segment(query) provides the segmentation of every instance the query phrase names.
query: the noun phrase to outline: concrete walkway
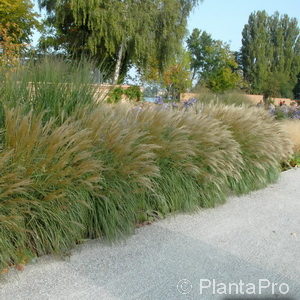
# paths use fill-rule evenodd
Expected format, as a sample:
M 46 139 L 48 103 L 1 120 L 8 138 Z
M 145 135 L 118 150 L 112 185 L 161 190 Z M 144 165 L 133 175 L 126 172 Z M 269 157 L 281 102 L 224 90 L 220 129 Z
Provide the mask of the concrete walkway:
M 300 299 L 300 169 L 284 172 L 278 183 L 267 188 L 239 198 L 235 197 L 228 200 L 226 204 L 213 209 L 204 210 L 192 215 L 178 215 L 137 230 L 136 234 L 125 241 L 113 246 L 109 246 L 100 241 L 93 241 L 76 248 L 70 257 L 64 260 L 51 257 L 41 257 L 37 263 L 28 265 L 23 272 L 12 271 L 0 281 L 0 299 L 10 300 L 25 299 L 90 299 L 152 299 L 156 300 L 175 299 L 253 299 L 253 295 L 246 298 L 247 294 L 264 294 L 263 298 L 258 297 L 254 299 L 283 299 Z M 242 298 L 232 296 L 239 291 Z M 227 294 L 216 295 L 222 292 Z

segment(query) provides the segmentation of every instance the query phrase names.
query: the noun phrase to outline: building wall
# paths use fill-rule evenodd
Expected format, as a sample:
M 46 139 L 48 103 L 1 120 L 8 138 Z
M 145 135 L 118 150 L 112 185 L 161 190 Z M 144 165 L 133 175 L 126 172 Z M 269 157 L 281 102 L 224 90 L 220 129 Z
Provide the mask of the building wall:
M 188 100 L 192 98 L 197 98 L 199 94 L 195 93 L 181 93 L 180 96 L 180 102 L 183 102 Z
M 261 101 L 263 101 L 263 95 L 253 95 L 247 94 L 249 95 L 245 95 L 254 103 L 252 104 L 256 104 L 260 102 Z M 275 102 L 273 103 L 278 106 L 280 103 L 280 101 L 285 101 L 286 106 L 287 105 L 290 105 L 292 101 L 293 103 L 294 101 L 294 100 L 287 98 L 273 98 L 271 99 Z
M 192 98 L 197 98 L 199 94 L 195 93 L 181 93 L 180 96 L 180 101 L 183 102 L 188 100 Z M 248 94 L 246 95 L 255 105 L 261 101 L 263 101 L 263 95 L 252 95 Z M 285 101 L 286 105 L 290 105 L 292 103 L 290 102 L 295 102 L 294 100 L 287 98 L 272 98 L 274 102 L 275 105 L 279 105 L 280 101 Z

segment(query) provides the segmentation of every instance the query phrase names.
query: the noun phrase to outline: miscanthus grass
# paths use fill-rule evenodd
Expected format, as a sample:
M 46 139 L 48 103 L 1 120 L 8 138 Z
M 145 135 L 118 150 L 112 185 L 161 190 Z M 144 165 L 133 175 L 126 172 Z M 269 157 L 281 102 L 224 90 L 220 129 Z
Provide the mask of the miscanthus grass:
M 156 163 L 156 159 L 155 150 L 160 146 L 150 142 L 146 133 L 133 123 L 128 108 L 121 105 L 118 107 L 114 107 L 107 105 L 103 105 L 92 112 L 86 111 L 80 111 L 76 118 L 80 120 L 81 126 L 88 129 L 90 133 L 89 136 L 93 143 L 93 150 L 96 156 L 103 164 L 103 172 L 102 193 L 101 197 L 93 197 L 93 208 L 90 212 L 90 221 L 88 229 L 90 237 L 97 237 L 103 235 L 111 239 L 124 234 L 132 232 L 138 220 L 138 215 L 143 213 L 143 205 L 142 200 L 146 191 L 153 191 L 152 178 L 159 176 L 159 168 Z
M 95 159 L 91 150 L 91 143 L 86 129 L 79 129 L 76 123 L 68 122 L 57 127 L 51 120 L 42 125 L 42 115 L 35 115 L 31 112 L 25 115 L 18 109 L 5 109 L 5 129 L 3 133 L 2 150 L 0 156 L 1 167 L 0 188 L 0 240 L 1 256 L 1 266 L 18 261 L 17 254 L 22 258 L 24 252 L 29 252 L 35 254 L 57 253 L 66 251 L 76 244 L 84 235 L 86 228 L 87 218 L 90 207 L 90 197 L 99 194 L 102 166 L 100 161 Z
M 300 152 L 300 120 L 283 120 L 279 122 L 279 123 L 284 131 L 285 132 L 287 133 L 291 140 L 293 145 L 293 150 L 295 154 L 299 154 Z
M 158 219 L 175 212 L 192 212 L 200 208 L 211 207 L 225 202 L 227 194 L 241 194 L 262 187 L 278 178 L 281 161 L 287 160 L 291 153 L 291 144 L 281 127 L 264 110 L 242 106 L 229 106 L 218 104 L 206 104 L 187 110 L 174 110 L 152 105 L 141 109 L 129 104 L 112 105 L 94 102 L 89 65 L 46 60 L 41 62 L 28 64 L 4 75 L 1 80 L 0 133 L 0 270 L 14 264 L 26 263 L 30 257 L 50 253 L 65 253 L 82 240 L 101 237 L 112 241 L 132 233 L 138 224 Z
M 218 121 L 209 117 L 189 114 L 183 112 L 159 110 L 153 108 L 137 113 L 137 118 L 138 126 L 147 131 L 151 142 L 157 144 L 161 147 L 157 150 L 158 164 L 163 175 L 158 179 L 161 194 L 163 195 L 170 211 L 193 210 L 198 207 L 202 207 L 213 206 L 217 203 L 224 202 L 226 193 L 225 184 L 226 177 L 230 175 L 239 177 L 239 173 L 235 171 L 235 166 L 242 162 L 239 152 L 239 145 L 233 140 L 230 132 Z
M 235 140 L 239 143 L 244 163 L 244 167 L 240 170 L 241 178 L 238 180 L 229 176 L 229 183 L 232 190 L 238 194 L 242 194 L 265 186 L 269 183 L 276 181 L 280 172 L 280 162 L 288 159 L 292 152 L 291 142 L 278 123 L 274 122 L 273 118 L 266 111 L 254 107 L 250 108 L 220 105 L 208 105 L 203 108 L 202 113 L 213 117 L 219 120 L 228 126 L 228 128 L 232 133 Z

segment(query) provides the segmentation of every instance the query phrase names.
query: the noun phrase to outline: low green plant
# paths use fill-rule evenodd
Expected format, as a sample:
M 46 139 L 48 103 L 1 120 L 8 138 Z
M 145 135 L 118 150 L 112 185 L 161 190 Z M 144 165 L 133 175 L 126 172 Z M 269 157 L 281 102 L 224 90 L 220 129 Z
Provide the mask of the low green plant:
M 293 167 L 300 167 L 300 153 L 295 153 L 297 154 L 294 154 L 290 161 L 290 165 Z
M 107 97 L 107 103 L 111 103 L 115 104 L 120 102 L 122 98 L 122 96 L 124 96 L 130 101 L 135 101 L 137 102 L 141 100 L 142 94 L 140 87 L 136 86 L 131 86 L 127 88 L 117 87 L 113 88 L 109 93 Z
M 127 97 L 129 100 L 138 102 L 139 101 L 140 101 L 142 97 L 142 93 L 140 87 L 138 86 L 130 86 L 130 87 L 125 89 L 124 92 L 124 93 Z
M 285 171 L 291 169 L 291 168 L 300 167 L 300 153 L 294 153 L 292 157 L 291 156 L 290 160 L 284 162 L 283 161 L 281 165 L 282 171 Z
M 117 87 L 113 89 L 111 89 L 113 90 L 109 92 L 107 99 L 107 103 L 113 103 L 115 104 L 121 101 L 122 97 L 123 93 L 124 95 L 124 90 L 122 88 L 118 87 Z

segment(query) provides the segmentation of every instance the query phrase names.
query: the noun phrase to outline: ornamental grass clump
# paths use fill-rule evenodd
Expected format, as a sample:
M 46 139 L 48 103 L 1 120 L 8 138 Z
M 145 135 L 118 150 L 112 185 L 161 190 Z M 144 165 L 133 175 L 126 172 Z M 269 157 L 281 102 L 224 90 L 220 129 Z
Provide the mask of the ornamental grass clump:
M 198 101 L 203 104 L 213 104 L 228 105 L 243 106 L 248 107 L 252 105 L 254 105 L 253 104 L 247 95 L 242 93 L 243 92 L 235 91 L 227 91 L 223 93 L 213 93 L 210 91 L 206 89 L 200 88 L 200 89 L 195 91 L 196 95 L 197 96 L 195 96 Z
M 164 199 L 163 203 L 156 203 L 169 212 L 178 211 L 190 211 L 200 207 L 204 207 L 213 206 L 217 203 L 224 202 L 226 192 L 224 189 L 227 176 L 239 177 L 239 173 L 235 171 L 235 167 L 242 163 L 239 146 L 233 139 L 231 133 L 218 121 L 208 117 L 191 114 L 180 111 L 173 111 L 154 108 L 136 112 L 137 125 L 148 133 L 150 141 L 158 145 L 157 156 L 157 162 L 160 168 L 161 176 L 156 181 L 158 185 L 158 190 L 161 195 L 160 199 Z
M 0 180 L 0 270 L 6 267 L 13 262 L 19 262 L 18 249 L 26 249 L 25 240 L 26 242 L 26 232 L 24 222 L 24 218 L 20 215 L 19 210 L 20 205 L 24 205 L 27 201 L 26 196 L 31 183 L 30 179 L 23 178 L 21 169 L 16 164 L 12 162 L 13 152 L 12 150 L 10 151 L 1 151 L 0 160 L 1 175 Z
M 284 120 L 279 123 L 282 127 L 282 128 L 287 134 L 290 138 L 291 140 L 293 145 L 293 149 L 294 153 L 299 155 L 300 153 L 300 120 Z
M 21 65 L 12 70 L 1 69 L 1 73 L 0 77 L 1 81 L 0 90 L 1 98 L 1 102 L 6 104 L 6 106 L 12 108 L 17 107 L 21 107 L 28 112 L 32 110 L 36 113 L 43 113 L 43 121 L 46 121 L 53 117 L 58 124 L 62 124 L 67 119 L 71 116 L 78 107 L 95 106 L 95 94 L 98 86 L 93 84 L 94 79 L 93 74 L 94 67 L 92 63 L 86 60 L 78 62 L 74 61 L 67 61 L 57 58 L 45 58 L 36 62 L 31 61 L 24 65 Z
M 227 178 L 233 178 L 236 180 L 240 180 L 240 171 L 244 163 L 239 143 L 235 140 L 233 135 L 223 123 L 216 119 L 203 114 L 188 113 L 183 115 L 183 120 L 187 126 L 191 129 L 190 139 L 196 143 L 196 156 L 193 162 L 195 166 L 197 166 L 200 171 L 197 175 L 197 180 L 200 184 L 201 198 L 201 207 L 214 206 L 215 204 L 225 202 L 226 196 L 228 193 L 227 182 Z
M 132 233 L 136 223 L 138 223 L 144 214 L 149 213 L 144 203 L 145 194 L 150 191 L 155 194 L 152 183 L 152 179 L 159 176 L 159 169 L 156 163 L 156 159 L 155 150 L 160 146 L 150 142 L 145 132 L 139 126 L 135 126 L 130 111 L 126 105 L 112 106 L 103 104 L 97 109 L 92 112 L 86 111 L 80 111 L 76 118 L 80 120 L 82 127 L 86 128 L 90 131 L 89 136 L 93 143 L 93 150 L 96 157 L 103 163 L 103 179 L 101 188 L 101 197 L 93 197 L 92 209 L 89 213 L 89 222 L 88 227 L 89 237 L 95 237 L 104 236 L 109 239 L 113 239 L 124 234 Z
M 242 106 L 227 106 L 219 104 L 195 104 L 187 109 L 183 108 L 153 105 L 137 107 L 131 104 L 94 103 L 93 88 L 90 84 L 90 67 L 60 62 L 45 61 L 27 65 L 7 74 L 1 79 L 0 134 L 0 270 L 10 265 L 26 263 L 32 256 L 54 253 L 65 253 L 82 240 L 99 237 L 112 240 L 133 232 L 136 226 L 157 219 L 174 212 L 191 211 L 204 207 L 212 207 L 225 201 L 228 194 L 241 194 L 264 186 L 278 177 L 281 161 L 287 160 L 291 152 L 291 143 L 279 124 L 264 110 Z
M 59 253 L 67 251 L 85 236 L 90 206 L 90 198 L 100 194 L 99 190 L 101 178 L 102 166 L 101 162 L 93 158 L 89 136 L 87 129 L 79 129 L 76 123 L 68 122 L 59 126 L 54 126 L 53 119 L 42 125 L 42 114 L 36 115 L 32 113 L 23 114 L 21 110 L 15 109 L 5 109 L 5 130 L 2 139 L 2 150 L 0 155 L 1 171 L 0 220 L 1 260 L 0 264 L 2 268 L 9 264 L 20 263 L 19 259 L 30 255 L 40 255 L 50 253 Z
M 278 178 L 280 171 L 280 163 L 287 160 L 291 154 L 291 142 L 278 123 L 274 122 L 273 118 L 267 112 L 257 108 L 249 108 L 232 106 L 218 105 L 209 105 L 202 108 L 202 113 L 216 118 L 228 126 L 228 128 L 232 133 L 235 140 L 240 144 L 244 165 L 240 171 L 241 179 L 237 180 L 229 176 L 228 180 L 230 187 L 235 193 L 240 194 L 246 193 L 259 188 L 265 187 L 268 183 L 272 183 Z
M 135 119 L 135 124 L 144 131 L 147 135 L 149 143 L 157 145 L 156 153 L 156 162 L 160 171 L 160 177 L 156 179 L 154 184 L 157 197 L 153 197 L 150 193 L 147 198 L 149 205 L 155 211 L 157 211 L 164 215 L 168 213 L 181 210 L 185 211 L 194 209 L 197 201 L 199 201 L 197 184 L 192 174 L 196 174 L 201 171 L 193 164 L 193 158 L 196 154 L 196 149 L 194 141 L 189 138 L 190 134 L 190 130 L 182 121 L 182 114 L 177 112 L 151 107 L 141 111 L 133 111 L 132 114 Z

